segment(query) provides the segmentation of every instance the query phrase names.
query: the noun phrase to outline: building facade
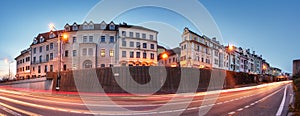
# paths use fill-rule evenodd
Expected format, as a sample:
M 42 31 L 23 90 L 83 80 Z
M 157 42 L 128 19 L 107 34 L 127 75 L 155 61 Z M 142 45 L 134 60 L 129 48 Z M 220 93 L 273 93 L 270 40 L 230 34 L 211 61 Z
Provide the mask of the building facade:
M 295 76 L 296 75 L 300 75 L 300 59 L 298 60 L 294 60 L 293 63 L 293 75 Z
M 27 49 L 22 51 L 20 55 L 15 58 L 16 62 L 17 62 L 16 65 L 16 70 L 17 74 L 16 77 L 18 80 L 21 79 L 26 79 L 30 78 L 31 72 L 30 70 L 31 52 L 30 48 Z
M 183 33 L 182 36 L 182 42 L 180 43 L 181 51 L 180 65 L 183 67 L 203 68 L 212 68 L 212 64 L 211 62 L 212 58 L 212 54 L 210 46 L 211 46 L 210 40 L 209 40 L 203 36 L 201 36 L 192 31 L 187 28 L 185 28 Z
M 158 55 L 158 65 L 160 66 L 175 67 L 179 67 L 180 65 L 180 58 L 181 48 L 177 47 L 173 49 L 167 50 L 163 52 Z
M 30 57 L 28 65 L 29 67 L 29 78 L 41 77 L 45 76 L 47 72 L 52 72 L 72 70 L 90 68 L 121 66 L 144 66 L 157 65 L 157 38 L 158 32 L 150 29 L 139 26 L 129 25 L 125 23 L 121 24 L 116 24 L 113 22 L 107 23 L 103 21 L 97 24 L 91 21 L 81 24 L 73 23 L 72 25 L 66 24 L 63 30 L 52 31 L 39 34 L 34 39 L 28 52 L 22 54 L 16 58 L 17 62 L 25 57 Z M 23 60 L 22 63 L 18 63 L 17 75 L 23 76 L 19 68 L 23 67 Z

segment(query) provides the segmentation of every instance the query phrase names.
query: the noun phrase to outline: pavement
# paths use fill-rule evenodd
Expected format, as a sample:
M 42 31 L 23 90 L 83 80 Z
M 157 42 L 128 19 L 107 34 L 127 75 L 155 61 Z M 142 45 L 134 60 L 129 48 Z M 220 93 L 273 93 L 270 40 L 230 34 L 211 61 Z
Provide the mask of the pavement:
M 124 116 L 141 115 L 153 116 L 162 115 L 172 115 L 192 116 L 205 115 L 212 116 L 216 115 L 241 116 L 272 116 L 276 115 L 285 116 L 288 114 L 288 106 L 292 98 L 293 91 L 290 80 L 283 82 L 279 82 L 255 86 L 238 88 L 233 89 L 205 92 L 177 94 L 153 95 L 146 96 L 142 95 L 138 96 L 129 94 L 97 94 L 85 93 L 76 95 L 76 93 L 69 95 L 70 93 L 58 93 L 47 91 L 42 91 L 26 90 L 19 88 L 14 88 L 2 86 L 0 88 L 0 115 L 37 115 L 54 116 L 52 115 L 61 116 L 70 115 L 74 116 L 89 115 L 126 115 Z

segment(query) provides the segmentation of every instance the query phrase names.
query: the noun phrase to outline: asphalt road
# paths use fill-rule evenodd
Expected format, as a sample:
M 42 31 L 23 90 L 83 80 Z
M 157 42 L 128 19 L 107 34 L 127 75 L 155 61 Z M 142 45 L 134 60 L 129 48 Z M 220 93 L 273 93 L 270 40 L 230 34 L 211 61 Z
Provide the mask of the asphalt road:
M 104 94 L 82 94 L 81 96 L 64 94 L 58 94 L 48 91 L 28 91 L 7 87 L 0 86 L 0 116 L 5 115 L 11 116 L 34 115 L 57 116 L 65 116 L 70 115 L 74 116 L 85 115 L 145 115 L 183 115 L 183 116 L 187 115 L 196 116 L 200 115 L 217 116 L 226 115 L 249 116 L 270 116 L 279 115 L 286 116 L 288 112 L 288 105 L 291 99 L 292 89 L 290 82 L 281 82 L 277 83 L 267 84 L 262 85 L 242 88 L 218 91 L 196 93 L 178 94 L 158 95 L 142 96 L 138 96 L 123 94 L 108 94 L 108 97 Z M 283 96 L 286 96 L 283 103 Z

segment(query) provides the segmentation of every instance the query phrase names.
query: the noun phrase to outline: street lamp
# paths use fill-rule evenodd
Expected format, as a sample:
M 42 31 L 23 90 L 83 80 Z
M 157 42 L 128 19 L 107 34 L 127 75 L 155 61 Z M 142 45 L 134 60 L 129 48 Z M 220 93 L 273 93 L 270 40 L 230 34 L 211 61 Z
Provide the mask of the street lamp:
M 7 77 L 11 78 L 11 70 L 10 65 L 14 62 L 12 61 L 7 60 L 9 59 L 4 59 L 4 62 L 8 64 L 9 64 L 9 73 L 8 71 L 9 75 L 8 73 L 9 76 Z
M 58 46 L 59 44 L 58 53 L 59 53 L 58 56 L 59 60 L 58 71 L 56 82 L 56 91 L 59 91 L 60 89 L 60 84 L 61 74 L 62 56 L 61 57 L 62 53 L 62 42 L 67 42 L 68 40 L 68 35 L 62 31 L 58 31 L 55 27 L 55 26 L 52 22 L 51 24 L 50 22 L 49 27 L 51 31 L 53 30 L 58 32 Z
M 231 57 L 232 53 L 234 50 L 234 46 L 232 45 L 228 45 L 228 47 L 227 51 L 229 54 L 229 71 L 231 68 Z M 235 66 L 234 64 L 233 71 L 235 70 Z

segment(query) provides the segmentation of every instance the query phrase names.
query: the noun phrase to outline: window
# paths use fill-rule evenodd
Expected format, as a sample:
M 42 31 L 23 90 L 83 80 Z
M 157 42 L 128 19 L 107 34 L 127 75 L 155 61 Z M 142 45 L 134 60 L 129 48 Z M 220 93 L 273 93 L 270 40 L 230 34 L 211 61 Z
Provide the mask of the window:
M 105 68 L 105 64 L 101 64 L 102 69 L 104 66 Z
M 147 58 L 147 53 L 145 51 L 143 54 L 143 58 L 147 59 L 145 58 Z
M 50 65 L 50 72 L 53 72 L 53 65 Z
M 151 49 L 154 49 L 154 44 L 151 44 Z
M 113 64 L 109 64 L 109 67 L 113 67 Z
M 33 51 L 34 54 L 36 54 L 36 48 L 34 48 Z
M 146 34 L 143 33 L 142 36 L 143 39 L 146 39 Z
M 39 58 L 39 62 L 42 63 L 42 55 L 40 55 Z
M 150 37 L 150 40 L 152 40 L 154 39 L 153 35 L 150 35 L 149 39 Z
M 134 42 L 132 41 L 130 41 L 130 47 L 134 47 Z
M 49 51 L 49 45 L 46 45 L 46 51 Z
M 79 29 L 78 28 L 75 24 L 73 27 L 73 31 L 74 29 L 75 31 Z
M 136 52 L 136 58 L 140 58 L 140 52 Z
M 126 47 L 126 42 L 124 37 L 122 40 L 122 46 L 125 47 Z
M 111 29 L 109 30 L 115 30 L 115 25 L 111 24 L 109 28 Z
M 75 37 L 73 37 L 73 43 L 76 43 L 77 42 L 77 38 Z
M 136 47 L 138 48 L 142 47 L 140 45 L 140 42 L 136 42 Z
M 136 33 L 136 38 L 140 38 L 140 33 Z
M 27 57 L 26 60 L 26 62 L 29 62 L 30 61 L 30 57 Z
M 143 43 L 143 48 L 147 48 L 147 43 Z
M 89 36 L 89 42 L 92 43 L 93 41 L 93 36 Z
M 151 59 L 154 59 L 154 53 L 151 53 L 150 55 Z
M 82 53 L 83 56 L 86 56 L 87 54 L 87 48 L 83 48 Z
M 101 54 L 100 52 L 101 57 L 105 57 L 105 49 L 101 49 Z
M 101 38 L 100 42 L 105 42 L 105 36 L 101 36 Z
M 130 51 L 130 58 L 134 58 L 134 52 L 132 51 Z
M 123 58 L 126 57 L 126 51 L 122 51 L 122 56 Z
M 108 42 L 113 43 L 114 43 L 114 36 L 110 36 L 110 41 Z
M 47 67 L 48 69 L 47 65 L 45 65 L 44 72 L 47 73 Z
M 52 52 L 51 54 L 50 52 L 50 60 L 53 60 L 53 56 L 54 57 Z
M 131 39 L 132 37 L 133 39 L 133 32 L 131 32 L 129 34 Z
M 68 53 L 69 53 L 67 49 L 65 52 L 65 57 L 68 57 Z
M 73 57 L 77 56 L 77 51 L 75 50 L 73 50 Z
M 41 66 L 38 66 L 38 73 L 41 73 Z
M 65 63 L 63 66 L 63 70 L 66 71 L 67 69 L 67 65 Z
M 33 57 L 33 63 L 36 63 L 36 57 Z
M 110 57 L 113 57 L 114 55 L 114 50 L 110 50 L 109 53 Z
M 48 63 L 49 59 L 49 54 L 47 54 L 46 56 L 46 60 Z
M 101 24 L 101 27 L 99 27 L 103 30 L 106 28 L 106 24 Z
M 50 43 L 50 49 L 52 50 L 54 48 L 54 44 L 52 43 Z
M 40 52 L 41 53 L 43 49 L 43 46 L 40 46 L 39 50 Z
M 124 31 L 122 31 L 122 36 L 126 37 L 124 36 L 126 36 L 126 32 Z
M 89 56 L 93 56 L 93 48 L 88 48 L 88 54 Z
M 83 36 L 83 43 L 87 43 L 87 36 Z

